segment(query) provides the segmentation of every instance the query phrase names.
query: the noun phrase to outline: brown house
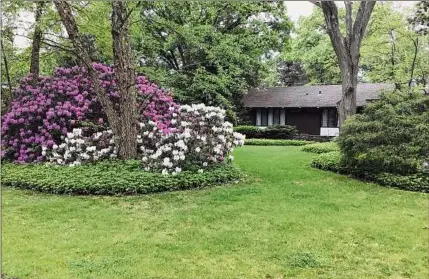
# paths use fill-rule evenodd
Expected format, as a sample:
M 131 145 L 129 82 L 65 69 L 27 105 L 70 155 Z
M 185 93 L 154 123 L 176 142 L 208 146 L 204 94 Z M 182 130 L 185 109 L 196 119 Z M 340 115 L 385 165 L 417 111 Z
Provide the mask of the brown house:
M 244 106 L 250 109 L 250 115 L 253 125 L 264 127 L 274 125 L 291 125 L 296 126 L 300 133 L 312 135 L 330 136 L 334 136 L 338 135 L 338 120 L 336 107 L 341 98 L 342 92 L 342 85 L 317 85 L 315 86 L 301 86 L 279 87 L 260 89 L 252 89 L 245 95 L 243 100 Z M 362 83 L 357 86 L 357 107 L 361 109 L 368 101 L 377 99 L 380 92 L 394 89 L 394 85 L 390 84 L 375 83 L 373 84 Z

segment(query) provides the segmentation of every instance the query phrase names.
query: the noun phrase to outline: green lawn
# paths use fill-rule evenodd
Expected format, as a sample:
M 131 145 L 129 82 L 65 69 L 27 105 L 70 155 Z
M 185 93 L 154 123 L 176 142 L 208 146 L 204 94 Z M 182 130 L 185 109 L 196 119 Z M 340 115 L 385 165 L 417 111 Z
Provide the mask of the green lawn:
M 302 152 L 299 147 L 272 147 L 246 146 L 236 150 L 236 163 L 249 174 L 246 182 L 208 189 L 129 197 L 79 197 L 47 195 L 2 188 L 2 260 L 3 272 L 12 277 L 54 279 L 63 278 L 315 278 L 428 278 L 428 219 L 428 199 L 426 194 L 390 189 L 353 180 L 346 177 L 310 168 L 309 163 L 313 154 Z

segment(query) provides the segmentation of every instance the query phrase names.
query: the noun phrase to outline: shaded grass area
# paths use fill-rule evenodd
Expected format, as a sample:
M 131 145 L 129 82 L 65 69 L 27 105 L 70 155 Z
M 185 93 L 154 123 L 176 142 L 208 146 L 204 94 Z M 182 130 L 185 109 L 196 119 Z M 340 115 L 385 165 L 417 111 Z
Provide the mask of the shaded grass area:
M 267 146 L 303 146 L 311 144 L 315 143 L 312 141 L 299 140 L 289 139 L 255 139 L 251 138 L 245 140 L 245 145 Z
M 298 147 L 270 147 L 246 146 L 235 151 L 236 163 L 249 175 L 243 183 L 206 189 L 127 197 L 81 197 L 48 195 L 3 188 L 3 229 L 2 233 L 3 255 L 2 263 L 4 272 L 12 277 L 27 278 L 262 278 L 428 278 L 427 229 L 427 198 L 425 194 L 395 190 L 353 180 L 343 176 L 314 169 L 309 166 L 313 154 L 301 152 Z

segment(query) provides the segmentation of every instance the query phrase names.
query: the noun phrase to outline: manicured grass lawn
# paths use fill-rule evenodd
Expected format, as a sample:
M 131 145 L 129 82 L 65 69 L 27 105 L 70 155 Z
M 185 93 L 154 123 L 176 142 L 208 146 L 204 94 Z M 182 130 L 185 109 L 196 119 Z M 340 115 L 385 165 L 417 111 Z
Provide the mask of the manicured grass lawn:
M 246 146 L 236 150 L 236 163 L 250 175 L 246 182 L 208 189 L 129 197 L 79 197 L 47 195 L 3 188 L 2 197 L 2 260 L 3 272 L 12 277 L 53 279 L 64 278 L 304 278 L 428 278 L 428 228 L 428 202 L 426 194 L 390 189 L 353 180 L 346 177 L 310 168 L 309 163 L 313 154 L 302 152 L 299 147 L 272 147 Z

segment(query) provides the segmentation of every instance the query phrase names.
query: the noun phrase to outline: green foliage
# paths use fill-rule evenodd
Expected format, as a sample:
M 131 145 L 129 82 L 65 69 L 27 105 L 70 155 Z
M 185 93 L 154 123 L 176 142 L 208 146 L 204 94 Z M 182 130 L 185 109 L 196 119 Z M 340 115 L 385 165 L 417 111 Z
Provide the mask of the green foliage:
M 246 139 L 245 141 L 245 145 L 269 146 L 301 146 L 310 144 L 314 143 L 313 141 L 297 140 L 293 140 L 269 139 Z
M 97 195 L 113 195 L 120 194 L 129 195 L 189 189 L 205 187 L 239 180 L 241 173 L 234 165 L 226 164 L 216 168 L 210 169 L 203 173 L 183 172 L 176 175 L 164 175 L 157 173 L 144 172 L 140 167 L 140 161 L 119 161 L 117 162 L 101 162 L 96 164 L 73 167 L 63 166 L 53 166 L 37 164 L 17 165 L 19 164 L 3 164 L 1 182 L 5 186 L 27 189 L 56 194 Z
M 357 177 L 373 181 L 381 185 L 412 191 L 429 192 L 429 176 L 423 173 L 419 173 L 404 175 L 383 172 L 381 173 L 368 173 L 363 176 L 361 172 Z M 311 166 L 319 169 L 346 174 L 357 175 L 351 172 L 344 166 L 342 153 L 338 151 L 331 152 L 320 154 L 312 159 Z
M 301 17 L 298 22 L 295 31 L 297 37 L 292 40 L 290 52 L 289 50 L 283 54 L 283 59 L 286 61 L 296 61 L 301 63 L 309 79 L 311 84 L 337 84 L 341 83 L 341 76 L 340 71 L 335 53 L 328 35 L 326 32 L 323 13 L 321 9 L 316 8 L 310 16 L 306 17 Z
M 246 135 L 246 138 L 250 138 L 275 139 L 289 139 L 296 135 L 298 131 L 297 131 L 296 127 L 287 125 L 278 125 L 270 126 L 265 128 L 261 128 L 256 126 L 252 126 L 238 126 L 234 127 L 234 131 Z
M 367 105 L 362 114 L 358 114 L 346 121 L 337 141 L 344 155 L 344 165 L 351 173 L 377 173 L 386 172 L 406 175 L 422 171 L 424 161 L 428 161 L 429 155 L 429 96 L 418 93 L 409 93 L 393 92 L 383 94 L 380 100 Z
M 305 152 L 317 153 L 318 154 L 331 152 L 340 150 L 336 142 L 324 142 L 322 143 L 315 143 L 302 147 L 301 150 Z
M 342 171 L 341 164 L 341 159 L 342 157 L 341 152 L 337 151 L 330 151 L 332 152 L 322 153 L 318 155 L 319 156 L 314 157 L 311 163 L 312 167 L 324 170 L 336 172 L 340 172 L 341 169 Z
M 141 62 L 141 70 L 164 87 L 172 89 L 176 96 L 183 103 L 191 103 L 202 102 L 208 105 L 218 106 L 236 112 L 240 110 L 242 94 L 247 91 L 249 86 L 257 86 L 267 73 L 267 67 L 272 51 L 281 51 L 288 42 L 291 24 L 287 17 L 283 3 L 267 2 L 201 2 L 195 1 L 175 2 L 151 1 L 140 4 L 140 31 L 134 38 L 135 44 L 134 49 Z M 265 14 L 264 18 L 260 17 L 261 13 Z
M 368 31 L 362 44 L 361 53 L 361 66 L 365 73 L 364 78 L 370 82 L 394 82 L 397 88 L 406 87 L 411 77 L 411 70 L 415 53 L 417 51 L 415 64 L 413 74 L 413 79 L 419 84 L 426 84 L 429 76 L 429 55 L 428 50 L 429 44 L 429 40 L 428 36 L 423 36 L 416 33 L 408 26 L 404 13 L 394 9 L 391 2 L 380 3 L 375 6 L 368 28 Z

